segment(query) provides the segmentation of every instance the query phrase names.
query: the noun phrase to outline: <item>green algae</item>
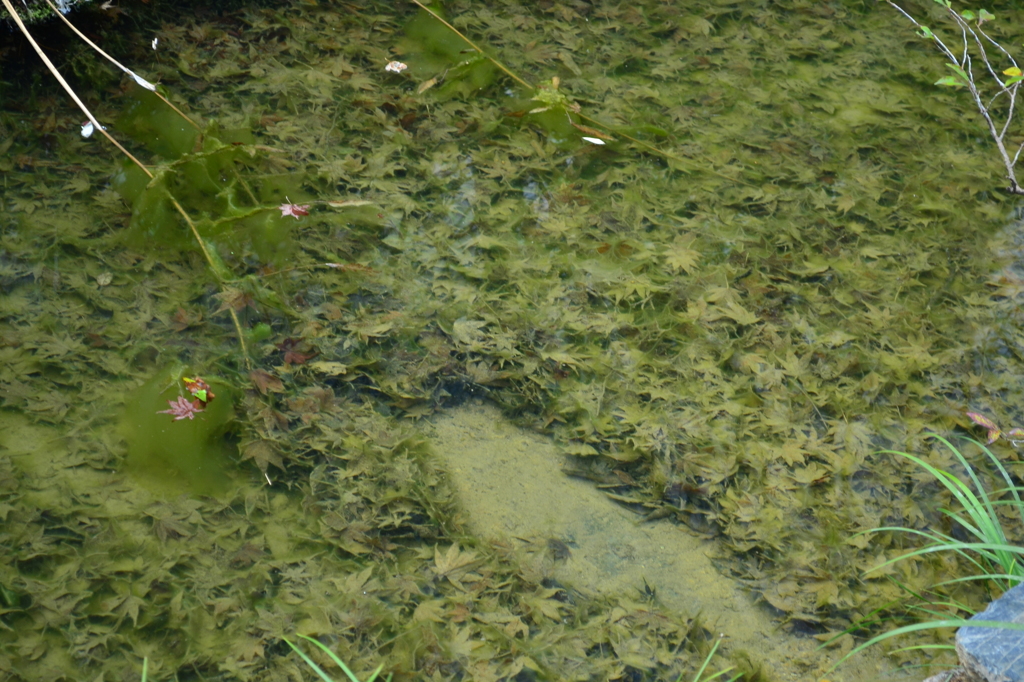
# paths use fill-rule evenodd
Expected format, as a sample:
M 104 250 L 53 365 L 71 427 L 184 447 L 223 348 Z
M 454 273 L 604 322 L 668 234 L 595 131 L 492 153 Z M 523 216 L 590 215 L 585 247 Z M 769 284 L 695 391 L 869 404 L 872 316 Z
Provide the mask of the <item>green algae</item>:
M 26 637 L 0 632 L 0 670 L 36 680 L 73 660 L 98 674 L 129 675 L 141 653 L 160 663 L 158 674 L 281 680 L 298 673 L 277 639 L 292 630 L 335 639 L 342 657 L 371 670 L 380 660 L 403 676 L 674 679 L 700 665 L 701 628 L 680 615 L 625 595 L 594 600 L 552 580 L 528 552 L 487 545 L 467 535 L 452 493 L 414 422 L 469 396 L 485 396 L 522 423 L 547 433 L 567 456 L 570 469 L 643 518 L 668 518 L 715 540 L 723 571 L 751 589 L 790 631 L 827 637 L 876 609 L 895 614 L 896 589 L 862 571 L 905 550 L 900 538 L 856 539 L 867 527 L 936 524 L 943 499 L 908 467 L 872 453 L 886 447 L 926 453 L 922 434 L 970 429 L 967 409 L 1019 424 L 1021 353 L 1016 204 L 992 190 L 1001 183 L 966 101 L 930 87 L 943 68 L 896 19 L 883 12 L 792 1 L 781 5 L 496 6 L 446 5 L 452 24 L 530 82 L 555 84 L 565 100 L 537 101 L 420 11 L 371 6 L 346 14 L 302 4 L 161 27 L 157 56 L 140 36 L 135 58 L 209 123 L 199 144 L 147 148 L 145 126 L 137 143 L 162 169 L 152 188 L 128 177 L 111 192 L 110 154 L 78 136 L 78 116 L 52 101 L 5 104 L 0 281 L 2 289 L 2 407 L 62 433 L 59 470 L 87 469 L 92 475 L 61 497 L 40 470 L 3 477 L 4 545 L 19 548 L 0 576 L 10 604 L 0 617 Z M 121 468 L 134 457 L 119 434 L 112 400 L 174 361 L 217 369 L 238 388 L 231 425 L 240 472 L 212 497 L 149 498 Z M 150 394 L 147 435 L 174 459 L 179 435 L 206 427 L 155 413 L 166 405 Z M 221 264 L 212 273 L 167 201 L 181 198 Z M 567 122 L 575 102 L 616 140 L 598 148 Z M 321 203 L 297 220 L 270 207 L 347 198 L 374 203 L 334 213 Z M 921 560 L 900 579 L 918 587 L 957 568 Z M 124 110 L 145 113 L 131 87 L 106 99 L 106 121 Z M 248 331 L 254 368 L 246 368 L 226 315 L 230 309 Z M 383 71 L 395 56 L 411 63 L 405 76 Z M 220 439 L 211 432 L 185 449 L 192 455 Z M 1017 453 L 1001 442 L 996 453 L 1018 471 Z
M 187 394 L 178 378 L 168 383 L 168 372 L 162 371 L 126 396 L 121 431 L 126 443 L 125 469 L 153 491 L 163 495 L 174 496 L 183 494 L 218 496 L 227 492 L 232 481 L 230 473 L 234 467 L 231 460 L 232 451 L 238 451 L 224 439 L 233 421 L 233 391 L 221 381 L 209 380 L 217 396 L 203 411 L 186 420 L 176 420 L 173 416 L 159 413 L 167 410 L 169 402 Z
M 199 135 L 198 131 L 176 112 L 171 109 L 152 92 L 140 86 L 131 88 L 126 104 L 115 122 L 115 130 L 128 136 L 146 147 L 151 153 L 169 160 L 177 159 L 193 150 Z
M 153 93 L 141 87 L 132 87 L 127 96 L 127 103 L 118 118 L 117 129 L 146 147 L 159 160 L 166 160 L 151 177 L 127 158 L 112 179 L 112 186 L 132 209 L 132 220 L 124 235 L 125 243 L 135 248 L 161 245 L 180 250 L 196 247 L 196 234 L 204 240 L 207 252 L 218 258 L 221 252 L 243 257 L 249 251 L 265 262 L 282 263 L 294 248 L 289 235 L 290 223 L 275 210 L 278 203 L 303 202 L 309 195 L 302 187 L 302 175 L 279 173 L 252 175 L 266 161 L 264 151 L 256 147 L 252 133 L 244 129 L 223 130 L 214 123 L 201 130 L 165 104 Z M 223 280 L 235 279 L 220 256 L 216 274 Z M 183 228 L 182 210 L 192 217 L 195 234 Z

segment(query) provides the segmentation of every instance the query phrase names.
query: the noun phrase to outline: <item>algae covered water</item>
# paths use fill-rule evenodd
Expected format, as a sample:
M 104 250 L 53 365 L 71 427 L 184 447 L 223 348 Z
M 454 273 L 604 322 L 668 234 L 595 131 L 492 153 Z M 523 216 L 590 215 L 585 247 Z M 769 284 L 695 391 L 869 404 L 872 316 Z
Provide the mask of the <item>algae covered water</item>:
M 877 625 L 862 624 L 873 614 L 903 624 L 909 588 L 920 593 L 964 568 L 930 556 L 866 573 L 913 546 L 913 538 L 860 532 L 879 526 L 941 527 L 942 490 L 883 448 L 913 451 L 946 468 L 954 466 L 927 434 L 983 437 L 965 413 L 983 413 L 1007 428 L 1022 421 L 1017 202 L 1002 193 L 1001 168 L 965 95 L 933 86 L 946 67 L 892 10 L 870 3 L 448 3 L 428 11 L 413 4 L 309 2 L 149 16 L 97 7 L 75 17 L 182 112 L 97 61 L 56 28 L 43 41 L 96 114 L 147 168 L 136 167 L 97 137 L 82 137 L 81 117 L 16 40 L 6 38 L 0 100 L 0 421 L 0 671 L 12 679 L 136 679 L 146 658 L 151 679 L 313 679 L 281 637 L 315 635 L 359 672 L 383 666 L 404 680 L 691 680 L 721 634 L 709 672 L 732 666 L 747 679 L 815 679 Z M 827 679 L 925 678 L 918 665 L 950 661 L 927 651 L 855 659 Z M 1017 44 L 1024 16 L 997 8 L 999 39 Z M 952 597 L 977 606 L 990 595 L 954 585 Z M 993 446 L 1012 472 L 1020 470 L 1012 443 Z M 923 2 L 916 10 L 938 30 L 942 18 Z

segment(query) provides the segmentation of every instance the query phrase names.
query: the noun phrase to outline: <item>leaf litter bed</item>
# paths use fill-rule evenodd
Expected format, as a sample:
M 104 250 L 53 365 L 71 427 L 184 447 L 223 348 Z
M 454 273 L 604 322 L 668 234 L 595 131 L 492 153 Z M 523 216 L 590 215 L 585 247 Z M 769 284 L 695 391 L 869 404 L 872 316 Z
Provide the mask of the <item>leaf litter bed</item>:
M 908 548 L 902 536 L 856 536 L 869 527 L 941 523 L 942 492 L 905 463 L 874 452 L 896 447 L 950 467 L 925 434 L 974 432 L 967 410 L 1020 424 L 1020 275 L 1012 266 L 1016 203 L 992 190 L 1002 182 L 966 100 L 932 87 L 943 66 L 882 8 L 813 3 L 601 4 L 460 4 L 444 7 L 453 25 L 529 80 L 548 84 L 537 100 L 420 9 L 370 4 L 340 9 L 304 3 L 173 21 L 107 43 L 204 126 L 201 138 L 176 125 L 146 95 L 68 47 L 63 64 L 104 122 L 167 171 L 147 187 L 105 147 L 79 135 L 80 116 L 62 100 L 46 74 L 10 71 L 0 116 L 0 240 L 3 442 L 0 670 L 15 679 L 132 678 L 148 656 L 153 679 L 294 679 L 306 673 L 279 638 L 295 632 L 320 636 L 357 670 L 384 665 L 400 679 L 675 679 L 698 670 L 715 624 L 631 594 L 586 595 L 537 567 L 545 543 L 491 544 L 475 538 L 419 421 L 474 396 L 495 403 L 508 418 L 551 437 L 566 458 L 565 473 L 590 482 L 640 519 L 672 521 L 714 546 L 720 570 L 755 595 L 786 632 L 825 641 L 877 609 L 898 619 L 901 592 L 886 576 L 863 572 Z M 158 414 L 200 373 L 219 397 L 192 420 Z M 893 576 L 917 590 L 956 574 L 957 566 L 924 558 L 892 568 Z M 164 199 L 167 191 L 183 200 L 216 255 L 212 269 Z M 728 647 L 721 661 L 770 680 L 776 663 Z M 814 676 L 854 643 L 848 635 L 801 670 Z M 566 106 L 576 106 L 604 128 L 566 126 Z M 1012 447 L 996 444 L 1010 471 L 1020 471 Z M 238 318 L 252 366 L 246 364 L 230 314 Z
M 715 567 L 716 557 L 708 555 L 713 548 L 703 536 L 682 532 L 668 518 L 640 523 L 634 513 L 623 508 L 587 480 L 561 475 L 559 449 L 544 436 L 509 424 L 493 406 L 472 402 L 446 410 L 433 419 L 430 434 L 433 449 L 445 464 L 470 531 L 488 542 L 525 548 L 530 558 L 529 566 L 589 597 L 608 595 L 631 598 L 633 604 L 656 604 L 671 613 L 697 615 L 711 632 L 727 634 L 727 647 L 757 661 L 770 663 L 774 679 L 808 679 L 814 676 L 808 661 L 822 660 L 815 639 L 796 637 L 777 626 L 768 612 L 756 604 L 753 596 Z M 871 679 L 886 674 L 893 666 L 875 651 L 857 659 L 856 666 L 836 679 Z M 642 647 L 631 653 L 643 654 Z

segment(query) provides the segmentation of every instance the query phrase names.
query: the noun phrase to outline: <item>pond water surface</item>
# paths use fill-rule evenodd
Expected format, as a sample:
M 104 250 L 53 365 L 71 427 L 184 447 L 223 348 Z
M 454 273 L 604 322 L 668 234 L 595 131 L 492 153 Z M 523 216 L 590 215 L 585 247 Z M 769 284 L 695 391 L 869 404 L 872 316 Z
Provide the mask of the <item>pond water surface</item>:
M 1018 202 L 1001 192 L 1000 164 L 966 94 L 932 85 L 946 71 L 939 56 L 891 8 L 877 3 L 640 1 L 631 3 L 445 3 L 447 25 L 414 4 L 297 2 L 211 13 L 96 9 L 71 17 L 185 114 L 87 54 L 58 26 L 33 28 L 96 115 L 148 168 L 137 169 L 101 138 L 81 136 L 82 117 L 16 38 L 4 35 L 0 120 L 0 668 L 9 679 L 138 679 L 145 658 L 151 680 L 313 680 L 282 637 L 317 636 L 362 675 L 381 664 L 399 680 L 693 680 L 717 640 L 722 642 L 703 678 L 731 665 L 748 680 L 922 679 L 949 654 L 874 650 L 828 671 L 860 639 L 907 621 L 907 589 L 922 592 L 965 569 L 939 555 L 866 572 L 914 545 L 899 533 L 858 534 L 879 526 L 943 529 L 941 488 L 885 448 L 914 452 L 947 469 L 954 464 L 929 435 L 983 437 L 965 413 L 983 413 L 1007 429 L 1022 422 Z M 997 9 L 999 39 L 1017 45 L 1024 15 Z M 953 596 L 976 608 L 991 595 L 958 585 Z M 1018 453 L 1002 440 L 993 449 L 1016 475 Z M 935 2 L 913 9 L 939 28 Z M 949 643 L 946 632 L 899 643 Z M 876 614 L 887 622 L 842 634 Z

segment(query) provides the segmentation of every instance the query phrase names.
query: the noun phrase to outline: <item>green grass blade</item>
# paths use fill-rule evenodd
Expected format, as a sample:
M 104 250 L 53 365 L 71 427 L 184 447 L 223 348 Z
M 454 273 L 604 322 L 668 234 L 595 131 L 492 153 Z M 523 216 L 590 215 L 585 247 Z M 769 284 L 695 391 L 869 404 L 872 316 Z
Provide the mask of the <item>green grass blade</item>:
M 299 637 L 303 638 L 319 648 L 344 672 L 351 682 L 361 682 L 342 660 L 332 651 L 328 647 L 317 640 L 317 639 L 300 634 Z M 365 682 L 373 682 L 376 680 L 383 668 L 383 663 L 377 667 L 377 668 Z M 309 659 L 303 654 L 303 658 L 309 662 Z M 329 678 L 325 678 L 329 682 L 333 682 Z M 319 671 L 319 667 L 314 669 Z M 321 673 L 322 678 L 324 673 Z
M 1005 568 L 989 550 L 994 549 L 1009 549 L 1018 553 L 1024 548 L 1016 548 L 1010 545 L 989 545 L 985 543 L 964 543 L 957 541 L 951 540 L 949 541 L 936 541 L 932 544 L 911 551 L 888 560 L 867 570 L 865 575 L 906 559 L 942 551 L 951 551 L 957 553 L 974 566 L 983 574 L 992 574 L 992 566 L 997 565 L 1001 568 Z M 982 561 L 968 553 L 968 549 L 977 553 L 985 560 Z M 928 534 L 910 531 L 914 534 L 930 537 Z
M 957 628 L 966 626 L 975 627 L 987 627 L 1014 630 L 1024 632 L 1024 624 L 1013 623 L 998 621 L 972 621 L 960 618 L 955 618 L 917 623 L 901 627 L 881 634 L 857 646 L 830 667 L 828 671 L 829 673 L 850 657 L 876 644 L 897 636 L 930 629 Z
M 988 542 L 1008 544 L 992 499 L 986 491 L 974 469 L 959 450 L 948 441 L 940 436 L 936 436 L 954 455 L 963 466 L 977 491 L 977 496 L 961 482 L 959 484 L 964 491 L 964 496 L 960 498 L 965 510 L 977 526 L 976 530 L 952 512 L 944 510 L 947 515 L 975 534 L 978 538 Z M 996 552 L 997 562 L 1009 573 L 1020 573 L 1020 562 L 1014 557 L 1004 552 Z M 994 454 L 986 447 L 980 446 L 1008 486 L 1014 487 L 1008 473 Z M 1019 504 L 1017 493 L 1013 491 L 1015 497 Z
M 324 682 L 335 682 L 327 674 L 300 649 L 287 638 L 282 638 L 306 663 L 309 667 L 313 669 Z
M 932 539 L 938 547 L 928 551 L 939 551 L 946 549 L 957 552 L 976 567 L 983 574 L 996 574 L 992 567 L 999 566 L 1004 574 L 1019 576 L 1024 575 L 1023 562 L 1017 555 L 1021 553 L 1011 549 L 1001 525 L 996 509 L 997 502 L 986 491 L 979 477 L 964 455 L 946 439 L 936 435 L 935 438 L 947 448 L 965 470 L 975 490 L 951 473 L 935 467 L 921 458 L 911 454 L 891 450 L 883 451 L 910 460 L 926 470 L 952 494 L 963 508 L 962 514 L 948 509 L 941 510 L 945 515 L 971 535 L 988 546 L 973 546 L 969 543 L 958 543 L 948 536 L 904 529 L 904 532 L 910 532 Z M 993 464 L 1009 488 L 1020 513 L 1024 519 L 1024 511 L 1019 503 L 1020 497 L 1007 471 L 991 451 L 981 445 L 983 451 Z M 1007 582 L 1004 588 L 1021 581 L 1015 578 Z M 967 554 L 967 550 L 977 552 L 981 560 Z M 916 552 L 905 555 L 905 557 L 920 556 Z
M 953 495 L 967 511 L 973 519 L 982 505 L 970 488 L 955 476 L 930 464 L 921 458 L 911 454 L 898 451 L 887 450 L 882 452 L 899 456 L 910 460 L 925 469 Z M 973 475 L 973 471 L 960 454 L 954 448 L 953 450 L 960 460 Z M 977 535 L 976 530 L 971 533 Z
M 1008 574 L 995 573 L 991 574 L 984 574 L 968 576 L 947 580 L 934 585 L 936 588 L 959 583 L 975 581 L 990 581 L 997 582 L 1004 581 L 1011 582 L 1020 580 L 1021 576 L 1013 574 Z
M 720 645 L 721 640 L 719 637 L 714 643 L 710 651 L 703 662 L 694 679 L 694 682 L 699 682 L 704 672 Z
M 963 454 L 945 438 L 934 435 L 951 453 L 966 473 L 969 484 L 951 472 L 943 470 L 912 454 L 891 450 L 882 452 L 904 458 L 916 464 L 926 471 L 952 495 L 962 510 L 941 509 L 942 513 L 977 541 L 966 543 L 946 534 L 903 527 L 881 527 L 867 532 L 899 532 L 924 538 L 930 543 L 873 567 L 865 573 L 877 571 L 904 559 L 921 557 L 938 552 L 953 552 L 976 570 L 976 575 L 954 578 L 937 584 L 931 589 L 969 581 L 991 581 L 1004 590 L 1020 582 L 1024 573 L 1024 548 L 1009 543 L 996 509 L 1007 504 L 1014 506 L 1024 524 L 1024 503 L 1020 500 L 1023 488 L 1015 485 L 1009 473 L 992 451 L 976 442 L 994 467 L 1007 487 L 989 494 L 983 484 L 981 477 Z M 894 629 L 874 637 L 852 649 L 829 669 L 834 669 L 848 658 L 870 647 L 894 637 L 931 629 L 965 627 L 988 627 L 1024 631 L 1024 625 L 1002 622 L 969 620 L 949 617 L 949 612 L 973 612 L 972 608 L 949 598 L 939 599 L 919 594 L 891 576 L 886 576 L 919 602 L 905 607 L 908 614 L 926 615 L 932 619 Z M 885 621 L 885 617 L 878 617 L 888 606 L 869 613 L 869 620 L 863 620 L 849 627 L 843 634 L 849 634 Z M 950 649 L 949 645 L 920 644 L 898 649 L 904 651 L 927 649 Z M 1011 496 L 1013 501 L 998 499 L 1005 495 Z
M 955 651 L 955 645 L 933 644 L 923 644 L 919 645 L 909 646 L 894 650 L 893 653 L 905 652 L 919 650 L 932 650 Z

